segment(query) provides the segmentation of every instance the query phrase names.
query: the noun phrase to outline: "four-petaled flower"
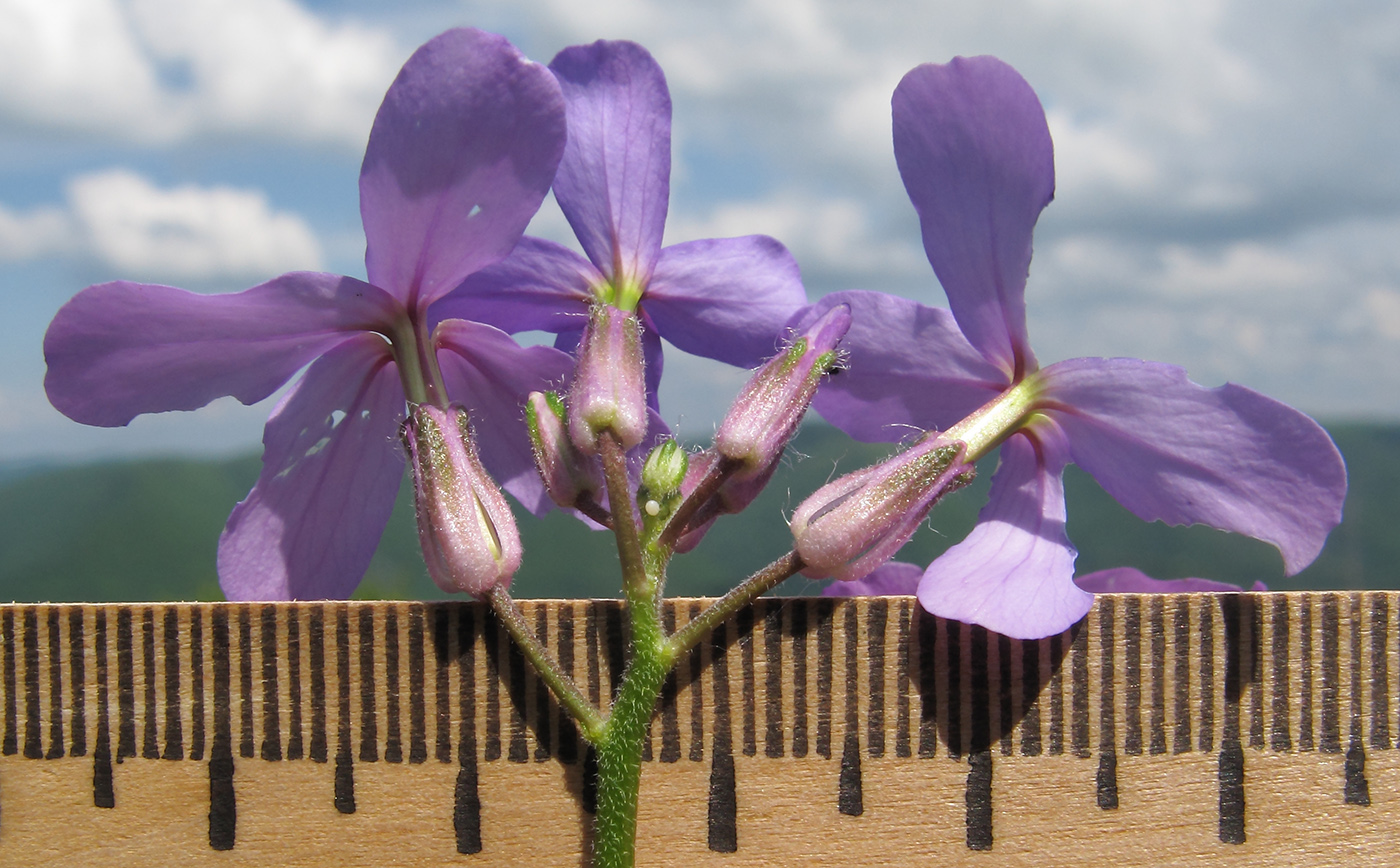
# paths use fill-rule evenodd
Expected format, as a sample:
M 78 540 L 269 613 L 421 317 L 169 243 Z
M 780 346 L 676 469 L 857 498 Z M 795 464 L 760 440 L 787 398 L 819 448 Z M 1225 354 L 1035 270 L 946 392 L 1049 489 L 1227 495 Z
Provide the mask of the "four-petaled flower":
M 919 580 L 918 597 L 928 611 L 1023 639 L 1065 630 L 1088 611 L 1092 596 L 1072 582 L 1075 552 L 1064 532 L 1063 468 L 1073 460 L 1138 517 L 1175 524 L 1201 523 L 1275 544 L 1290 575 L 1312 562 L 1340 517 L 1346 486 L 1345 465 L 1330 438 L 1313 420 L 1282 404 L 1235 384 L 1209 389 L 1193 384 L 1180 367 L 1132 359 L 1077 358 L 1040 368 L 1027 342 L 1024 297 L 1034 224 L 1054 193 L 1053 149 L 1043 110 L 1031 87 L 1010 67 L 995 58 L 980 57 L 917 67 L 902 80 L 893 97 L 894 149 L 901 175 L 920 219 L 926 253 L 949 299 L 951 313 L 899 298 L 858 291 L 835 293 L 793 319 L 799 327 L 837 303 L 851 305 L 854 321 L 845 341 L 850 370 L 823 387 L 814 405 L 823 416 L 860 440 L 899 440 L 912 425 L 968 442 L 971 459 L 1001 443 L 1000 464 L 975 530 L 931 564 Z
M 787 249 L 767 235 L 701 240 L 661 247 L 669 199 L 671 102 L 662 70 L 642 47 L 630 42 L 601 41 L 562 50 L 549 65 L 562 86 L 567 106 L 568 142 L 553 187 L 555 198 L 586 253 L 587 259 L 553 242 L 526 236 L 507 260 L 478 272 L 441 302 L 447 316 L 460 305 L 465 314 L 513 333 L 536 330 L 558 334 L 557 347 L 571 351 L 577 344 L 592 304 L 599 303 L 637 312 L 642 322 L 648 397 L 653 410 L 661 371 L 661 336 L 684 351 L 741 367 L 754 367 L 775 353 L 789 316 L 807 302 L 797 266 Z
M 54 406 L 80 423 L 122 427 L 138 414 L 198 408 L 223 395 L 251 404 L 271 394 L 305 366 L 308 370 L 277 405 L 265 429 L 262 475 L 249 495 L 233 512 L 219 543 L 218 564 L 222 587 L 230 599 L 345 598 L 362 577 L 389 517 L 405 466 L 397 435 L 408 401 L 445 407 L 452 401 L 470 410 L 483 463 L 532 511 L 548 507 L 533 465 L 522 412 L 527 393 L 562 381 L 572 364 L 567 355 L 546 347 L 520 348 L 503 331 L 465 319 L 466 306 L 440 311 L 440 299 L 469 275 L 508 256 L 547 193 L 565 145 L 565 109 L 558 83 L 545 67 L 528 62 L 504 38 L 464 28 L 439 35 L 415 52 L 388 90 L 370 135 L 359 181 L 368 282 L 325 273 L 290 273 L 237 294 L 206 296 L 164 286 L 117 282 L 88 287 L 59 311 L 45 338 L 46 388 Z

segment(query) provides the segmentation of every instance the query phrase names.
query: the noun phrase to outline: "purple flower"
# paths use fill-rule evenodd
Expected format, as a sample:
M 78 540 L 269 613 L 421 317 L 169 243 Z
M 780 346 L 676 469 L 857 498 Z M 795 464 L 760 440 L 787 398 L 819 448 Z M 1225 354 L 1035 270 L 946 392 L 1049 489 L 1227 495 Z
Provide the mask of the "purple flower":
M 1138 517 L 1174 524 L 1201 523 L 1265 540 L 1279 548 L 1289 575 L 1311 563 L 1340 517 L 1346 486 L 1345 467 L 1331 439 L 1312 419 L 1284 405 L 1233 383 L 1209 390 L 1190 382 L 1182 368 L 1134 359 L 1075 358 L 1040 368 L 1027 342 L 1024 297 L 1034 223 L 1054 192 L 1053 151 L 1044 113 L 1031 87 L 1010 67 L 992 57 L 917 67 L 902 80 L 893 97 L 894 149 L 901 174 L 920 219 L 925 249 L 950 302 L 951 313 L 894 297 L 858 291 L 835 293 L 794 319 L 799 326 L 836 304 L 850 304 L 855 321 L 843 345 L 850 353 L 849 370 L 820 391 L 814 405 L 822 415 L 861 440 L 901 440 L 909 427 L 945 429 L 943 437 L 967 441 L 972 459 L 1001 443 L 1000 464 L 976 528 L 926 569 L 917 588 L 921 603 L 933 614 L 975 623 L 1014 637 L 1033 638 L 1061 632 L 1088 611 L 1092 596 L 1072 582 L 1075 552 L 1064 532 L 1063 468 L 1073 460 Z
M 661 247 L 669 196 L 671 101 L 662 71 L 651 56 L 635 43 L 601 41 L 565 49 L 550 63 L 566 97 L 569 139 L 554 185 L 554 195 L 586 253 L 587 259 L 553 242 L 526 237 L 506 261 L 476 273 L 442 303 L 442 315 L 453 315 L 459 304 L 474 318 L 512 332 L 539 330 L 558 334 L 557 347 L 571 350 L 577 344 L 591 304 L 602 303 L 637 312 L 642 322 L 648 393 L 653 406 L 661 372 L 661 336 L 684 351 L 743 367 L 755 367 L 773 354 L 789 316 L 807 301 L 796 263 L 783 245 L 765 235 L 695 241 Z
M 360 177 L 361 209 L 367 241 L 367 282 L 331 274 L 292 272 L 237 294 L 207 296 L 163 286 L 116 282 L 86 288 L 58 312 L 45 337 L 46 389 L 54 406 L 80 423 L 121 427 L 140 413 L 195 409 L 228 394 L 247 404 L 266 398 L 305 366 L 305 373 L 275 408 L 265 430 L 262 474 L 248 497 L 234 509 L 219 543 L 218 564 L 223 590 L 232 600 L 347 597 L 364 573 L 389 516 L 405 466 L 396 438 L 408 401 L 444 407 L 454 401 L 471 411 L 483 463 L 530 509 L 548 505 L 533 466 L 521 408 L 527 394 L 567 375 L 569 357 L 550 348 L 521 348 L 493 326 L 438 315 L 436 302 L 469 275 L 509 254 L 546 194 L 563 151 L 565 122 L 562 94 L 546 68 L 526 61 L 504 38 L 474 30 L 452 30 L 415 51 L 388 91 L 372 128 Z
M 1080 588 L 1091 593 L 1161 593 L 1238 592 L 1242 590 L 1239 586 L 1223 582 L 1200 578 L 1186 578 L 1165 580 L 1153 578 L 1133 567 L 1118 567 L 1078 576 L 1073 580 Z M 824 596 L 907 596 L 916 594 L 925 570 L 917 565 L 898 561 L 889 561 L 859 580 L 831 582 L 822 592 Z M 1249 590 L 1259 592 L 1268 590 L 1264 583 L 1256 581 Z

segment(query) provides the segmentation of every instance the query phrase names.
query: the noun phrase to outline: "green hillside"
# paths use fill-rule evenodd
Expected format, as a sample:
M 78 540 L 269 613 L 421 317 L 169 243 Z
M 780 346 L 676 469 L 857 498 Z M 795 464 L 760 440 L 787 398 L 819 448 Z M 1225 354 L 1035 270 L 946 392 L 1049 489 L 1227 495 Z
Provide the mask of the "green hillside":
M 222 461 L 160 460 L 0 472 L 0 599 L 26 601 L 220 599 L 214 566 L 216 540 L 230 509 L 246 494 L 258 472 L 256 457 Z M 1274 589 L 1400 588 L 1400 538 L 1388 524 L 1400 511 L 1400 427 L 1353 424 L 1330 428 L 1348 462 L 1351 484 L 1345 518 L 1316 563 L 1295 578 L 1284 579 L 1279 555 L 1266 544 L 1202 528 L 1172 528 L 1141 522 L 1104 494 L 1088 476 L 1071 467 L 1066 477 L 1070 535 L 1080 550 L 1080 572 L 1130 564 L 1158 577 L 1202 576 L 1246 584 L 1262 579 Z M 856 443 L 825 425 L 805 427 L 768 491 L 744 515 L 723 519 L 694 553 L 675 562 L 668 590 L 671 595 L 714 595 L 787 550 L 791 541 L 783 519 L 801 499 L 837 473 L 862 467 L 888 450 Z M 597 597 L 617 594 L 617 562 L 610 535 L 591 531 L 566 514 L 554 513 L 542 520 L 521 517 L 526 557 L 514 587 L 519 596 Z M 432 598 L 443 596 L 425 575 L 419 553 L 406 483 L 383 541 L 357 597 Z M 986 496 L 990 465 L 974 485 L 941 503 L 899 557 L 923 563 L 968 533 Z M 797 577 L 781 589 L 787 593 L 811 592 L 819 585 Z

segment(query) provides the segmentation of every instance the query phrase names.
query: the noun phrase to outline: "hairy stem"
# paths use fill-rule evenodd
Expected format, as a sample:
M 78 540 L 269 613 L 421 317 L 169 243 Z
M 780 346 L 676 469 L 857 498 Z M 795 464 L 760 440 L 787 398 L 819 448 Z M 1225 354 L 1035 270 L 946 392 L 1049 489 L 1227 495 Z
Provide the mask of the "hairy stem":
M 497 586 L 489 593 L 488 602 L 528 661 L 553 693 L 560 704 L 580 725 L 585 738 L 594 745 L 606 736 L 607 722 L 599 711 L 582 693 L 572 679 L 561 670 L 554 658 L 534 634 L 518 604 L 503 587 Z
M 707 504 L 727 479 L 741 466 L 742 462 L 733 459 L 721 457 L 686 499 L 678 506 L 658 539 L 658 544 L 668 549 L 673 548 L 677 539 L 687 530 L 687 526 L 700 508 Z
M 798 572 L 806 565 L 795 551 L 786 554 L 752 575 L 674 633 L 667 642 L 665 665 L 669 668 L 679 656 L 692 648 L 712 629 L 732 616 L 759 596 Z
M 606 430 L 598 439 L 613 522 L 612 527 L 616 540 L 621 564 L 624 591 L 630 604 L 635 606 L 643 600 L 651 602 L 639 533 L 635 498 L 628 472 L 625 450 L 612 431 Z

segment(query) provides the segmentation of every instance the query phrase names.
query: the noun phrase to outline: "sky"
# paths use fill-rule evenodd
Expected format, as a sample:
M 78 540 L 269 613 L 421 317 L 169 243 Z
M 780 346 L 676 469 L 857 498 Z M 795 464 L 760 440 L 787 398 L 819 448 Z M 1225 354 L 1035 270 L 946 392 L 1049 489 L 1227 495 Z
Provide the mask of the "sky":
M 1239 382 L 1328 420 L 1400 420 L 1400 4 L 1381 0 L 1281 3 L 1240 0 L 868 0 L 713 0 L 683 4 L 658 0 L 537 0 L 296 2 L 292 0 L 0 0 L 0 461 L 74 461 L 166 453 L 210 455 L 254 451 L 271 403 L 246 408 L 227 398 L 196 412 L 140 417 L 126 429 L 87 429 L 53 411 L 43 394 L 42 336 L 55 311 L 83 286 L 116 278 L 166 283 L 204 292 L 235 291 L 299 268 L 364 276 L 356 181 L 367 132 L 384 91 L 414 47 L 446 28 L 471 25 L 501 33 L 541 63 L 566 46 L 603 38 L 636 40 L 652 51 L 666 72 L 674 101 L 672 196 L 666 241 L 757 233 L 773 235 L 794 251 L 811 298 L 844 288 L 876 289 L 946 304 L 919 243 L 917 222 L 893 162 L 888 98 L 902 75 L 919 63 L 994 53 L 1024 74 L 1046 107 L 1056 151 L 1057 197 L 1040 219 L 1027 294 L 1030 334 L 1041 364 L 1075 356 L 1134 356 L 1181 364 L 1202 385 Z M 745 374 L 669 351 L 662 393 L 663 416 L 692 436 L 711 431 Z M 549 200 L 530 232 L 570 244 L 564 218 Z

